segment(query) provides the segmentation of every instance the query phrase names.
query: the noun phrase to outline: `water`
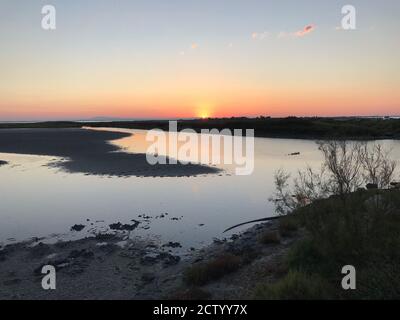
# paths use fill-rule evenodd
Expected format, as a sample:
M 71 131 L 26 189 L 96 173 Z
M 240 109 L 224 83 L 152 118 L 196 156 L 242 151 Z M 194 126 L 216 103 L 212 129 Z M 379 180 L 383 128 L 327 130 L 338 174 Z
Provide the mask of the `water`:
M 25 155 L 0 154 L 0 159 L 8 161 L 10 165 L 0 166 L 0 242 L 6 243 L 44 236 L 49 241 L 60 239 L 77 239 L 99 231 L 106 231 L 110 223 L 118 222 L 129 223 L 133 219 L 141 221 L 140 227 L 131 233 L 131 237 L 151 238 L 162 243 L 173 241 L 181 242 L 184 248 L 199 247 L 212 242 L 213 238 L 227 237 L 242 230 L 238 229 L 222 235 L 223 230 L 231 226 L 245 221 L 274 215 L 273 204 L 268 201 L 274 190 L 273 177 L 275 170 L 282 168 L 293 173 L 307 165 L 319 167 L 322 159 L 315 142 L 307 140 L 277 139 L 255 138 L 255 170 L 251 176 L 237 176 L 233 174 L 232 168 L 221 166 L 225 170 L 222 174 L 191 177 L 161 178 L 88 176 L 83 174 L 63 172 L 59 169 L 47 167 L 47 163 L 57 160 L 53 157 Z M 145 141 L 146 130 L 122 130 L 135 135 L 114 141 L 127 152 L 145 152 L 149 143 Z M 400 141 L 384 141 L 387 146 L 393 148 L 393 155 L 400 159 Z M 71 232 L 70 227 L 75 224 L 83 224 L 87 227 L 81 232 Z M 287 156 L 293 152 L 300 152 L 300 156 Z M 143 214 L 152 218 L 138 217 Z M 162 218 L 158 216 L 169 213 Z

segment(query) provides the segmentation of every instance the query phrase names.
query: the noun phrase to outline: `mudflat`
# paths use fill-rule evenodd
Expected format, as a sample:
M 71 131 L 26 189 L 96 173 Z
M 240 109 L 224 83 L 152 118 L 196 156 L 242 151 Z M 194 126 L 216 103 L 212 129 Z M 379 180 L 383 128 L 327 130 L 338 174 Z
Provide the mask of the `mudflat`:
M 175 164 L 161 165 L 163 164 L 150 165 L 146 159 L 146 154 L 133 154 L 124 152 L 114 145 L 108 142 L 129 136 L 131 134 L 125 133 L 88 130 L 77 128 L 58 128 L 56 129 L 4 129 L 0 130 L 0 152 L 7 153 L 41 155 L 61 157 L 65 160 L 59 161 L 55 165 L 69 172 L 75 172 L 98 175 L 119 176 L 159 176 L 163 177 L 184 176 L 188 176 L 217 173 L 219 169 L 202 165 L 192 164 Z

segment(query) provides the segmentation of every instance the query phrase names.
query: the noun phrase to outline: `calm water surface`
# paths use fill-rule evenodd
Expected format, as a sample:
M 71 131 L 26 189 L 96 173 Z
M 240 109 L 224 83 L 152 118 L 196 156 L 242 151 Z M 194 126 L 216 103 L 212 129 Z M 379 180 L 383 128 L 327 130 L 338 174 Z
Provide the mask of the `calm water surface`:
M 133 219 L 141 221 L 140 227 L 131 233 L 131 237 L 151 238 L 162 243 L 173 241 L 181 242 L 184 248 L 197 247 L 210 243 L 215 238 L 227 237 L 242 230 L 238 229 L 226 234 L 222 234 L 223 230 L 235 224 L 245 221 L 274 215 L 273 205 L 267 200 L 273 193 L 273 175 L 277 169 L 282 168 L 294 173 L 308 164 L 313 167 L 319 167 L 322 159 L 315 142 L 307 140 L 277 139 L 255 138 L 255 170 L 251 176 L 235 176 L 231 167 L 219 166 L 225 170 L 222 174 L 191 177 L 162 178 L 144 177 L 113 177 L 91 176 L 76 173 L 72 174 L 46 166 L 56 158 L 30 155 L 0 154 L 0 159 L 8 161 L 9 165 L 0 167 L 0 244 L 27 239 L 36 236 L 45 236 L 50 241 L 80 238 L 99 231 L 107 231 L 109 224 L 116 222 L 129 223 Z M 145 139 L 146 130 L 107 129 L 133 133 L 132 136 L 110 142 L 117 144 L 127 152 L 145 152 L 149 144 Z M 393 148 L 393 156 L 400 159 L 400 141 L 384 141 L 387 146 Z M 70 227 L 75 224 L 83 224 L 87 227 L 81 232 L 71 232 Z M 293 152 L 300 152 L 300 156 L 287 156 Z M 165 213 L 169 213 L 164 218 L 158 217 Z

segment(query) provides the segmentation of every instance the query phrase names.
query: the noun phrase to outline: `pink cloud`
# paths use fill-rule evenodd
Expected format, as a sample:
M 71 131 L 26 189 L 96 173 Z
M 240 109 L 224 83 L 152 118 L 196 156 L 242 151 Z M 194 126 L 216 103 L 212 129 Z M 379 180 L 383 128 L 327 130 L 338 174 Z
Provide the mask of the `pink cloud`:
M 316 27 L 315 25 L 309 25 L 305 26 L 302 30 L 295 32 L 294 36 L 301 37 L 305 36 L 310 33 L 314 31 Z

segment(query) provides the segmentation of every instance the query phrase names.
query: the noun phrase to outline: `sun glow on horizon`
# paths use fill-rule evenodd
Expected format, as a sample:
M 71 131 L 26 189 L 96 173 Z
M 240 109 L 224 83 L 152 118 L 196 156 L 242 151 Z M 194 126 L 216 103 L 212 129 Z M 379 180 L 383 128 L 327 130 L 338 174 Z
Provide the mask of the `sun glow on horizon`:
M 211 103 L 206 103 L 202 102 L 202 103 L 197 104 L 197 108 L 196 115 L 197 117 L 202 119 L 206 119 L 211 117 L 211 110 L 215 108 L 214 107 Z

